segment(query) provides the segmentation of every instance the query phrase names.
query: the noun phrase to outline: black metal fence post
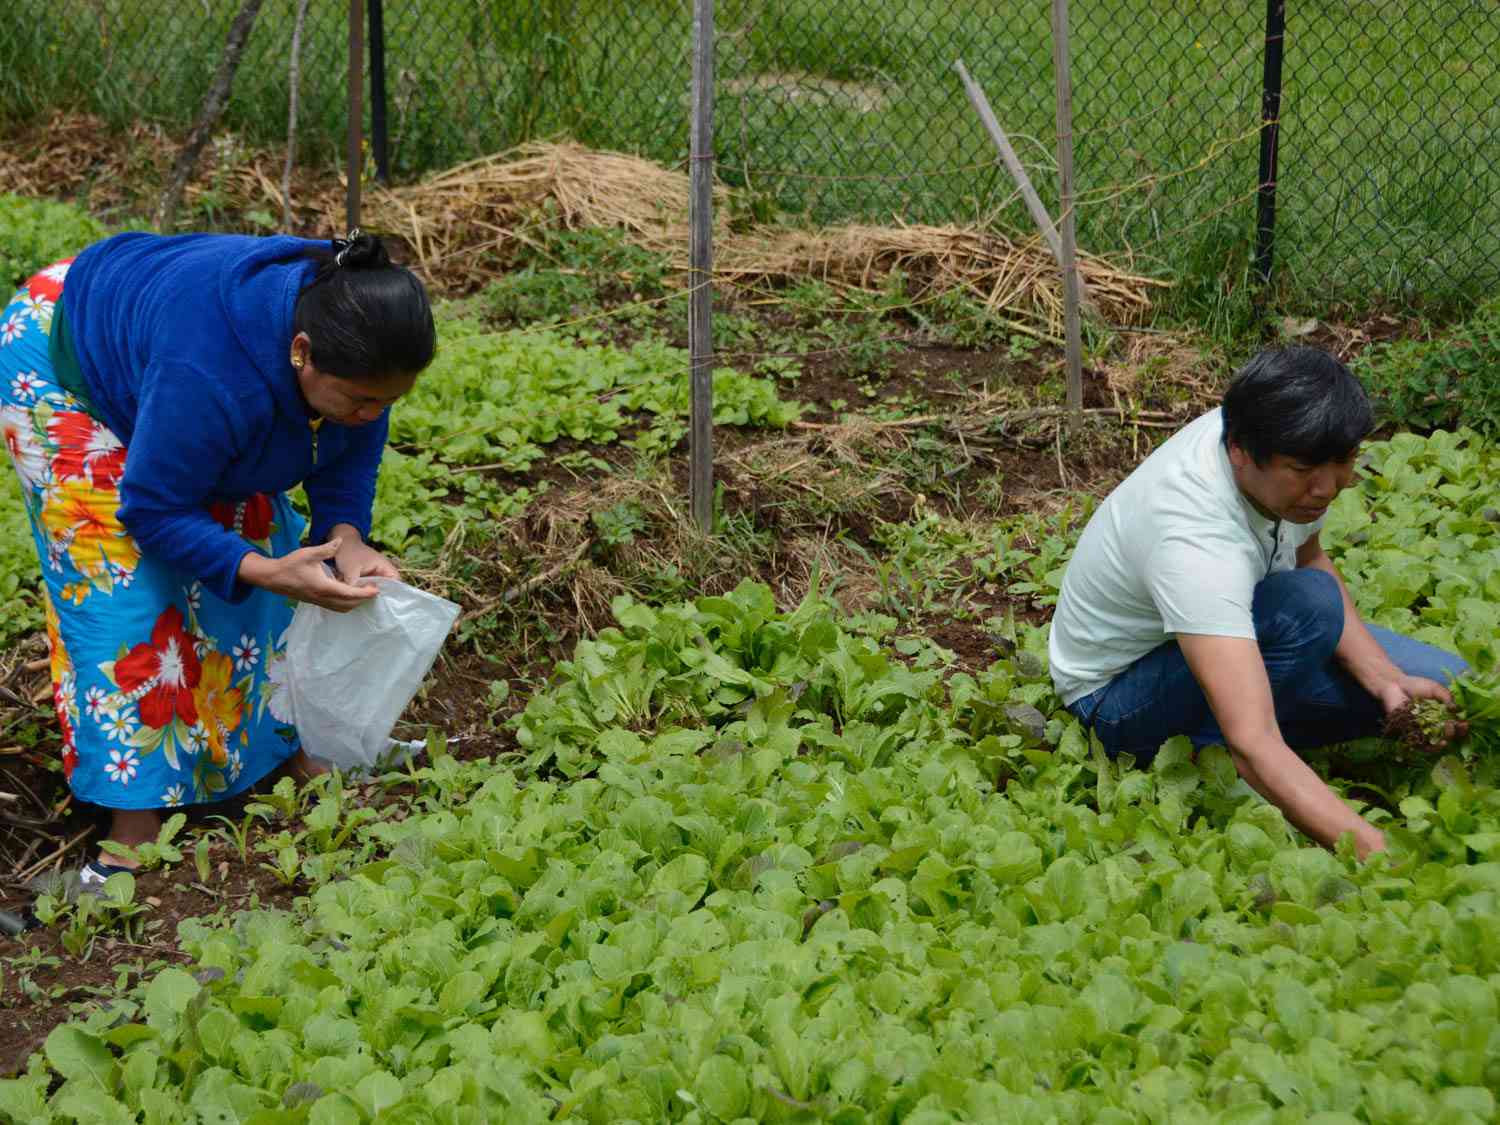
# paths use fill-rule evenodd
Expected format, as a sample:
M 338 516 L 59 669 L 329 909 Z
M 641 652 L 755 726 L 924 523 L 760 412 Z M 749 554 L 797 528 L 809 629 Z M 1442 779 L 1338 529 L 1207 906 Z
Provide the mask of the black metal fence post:
M 1263 285 L 1269 285 L 1273 269 L 1273 260 L 1280 115 L 1285 29 L 1285 0 L 1267 0 L 1263 82 L 1261 139 L 1259 172 L 1255 269 Z
M 387 102 L 385 76 L 385 40 L 383 22 L 383 0 L 368 0 L 371 116 L 371 139 L 377 179 L 384 184 L 389 182 L 389 169 L 387 131 Z
M 363 70 L 365 9 L 363 0 L 350 0 L 348 12 L 348 68 L 346 162 L 346 224 L 351 231 L 359 225 L 361 205 L 361 180 L 363 164 L 362 145 L 363 119 Z

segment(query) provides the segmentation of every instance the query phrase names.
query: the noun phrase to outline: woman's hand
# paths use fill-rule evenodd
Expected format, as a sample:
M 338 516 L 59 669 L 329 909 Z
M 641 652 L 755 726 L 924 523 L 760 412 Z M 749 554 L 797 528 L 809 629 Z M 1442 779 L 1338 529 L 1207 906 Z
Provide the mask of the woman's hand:
M 319 546 L 303 548 L 279 558 L 271 558 L 253 551 L 246 554 L 240 562 L 239 578 L 247 583 L 301 601 L 306 601 L 337 612 L 345 612 L 378 595 L 375 585 L 355 586 L 336 577 L 327 564 L 337 556 L 343 546 L 342 540 L 335 538 Z
M 336 533 L 342 544 L 332 560 L 339 576 L 346 582 L 352 582 L 361 577 L 370 576 L 399 579 L 400 575 L 394 564 L 382 554 L 362 541 L 357 532 L 351 529 Z

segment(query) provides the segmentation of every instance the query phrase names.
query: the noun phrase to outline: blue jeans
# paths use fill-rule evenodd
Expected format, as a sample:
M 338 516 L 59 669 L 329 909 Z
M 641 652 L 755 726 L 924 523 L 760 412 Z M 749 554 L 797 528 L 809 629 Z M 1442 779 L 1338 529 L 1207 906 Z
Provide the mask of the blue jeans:
M 1278 724 L 1289 747 L 1302 750 L 1378 734 L 1385 719 L 1381 705 L 1333 658 L 1344 628 L 1344 610 L 1338 582 L 1329 573 L 1307 567 L 1271 575 L 1256 586 L 1251 610 L 1258 644 L 1267 670 Z M 1168 737 L 1188 735 L 1196 748 L 1225 742 L 1220 728 L 1176 641 L 1169 641 L 1141 658 L 1105 686 L 1075 701 L 1067 709 L 1094 732 L 1110 756 L 1130 752 L 1141 765 L 1149 761 Z M 1445 683 L 1469 670 L 1461 657 L 1375 626 L 1368 626 L 1389 657 L 1403 672 Z

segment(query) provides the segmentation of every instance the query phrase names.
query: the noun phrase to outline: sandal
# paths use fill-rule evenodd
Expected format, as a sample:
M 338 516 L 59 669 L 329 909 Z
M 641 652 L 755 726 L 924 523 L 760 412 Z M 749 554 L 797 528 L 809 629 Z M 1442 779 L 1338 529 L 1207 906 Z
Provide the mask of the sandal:
M 27 909 L 22 915 L 8 910 L 0 910 L 0 936 L 6 936 L 18 938 L 26 932 L 40 928 L 42 924 L 31 910 Z
M 96 888 L 101 888 L 110 876 L 121 873 L 135 874 L 135 869 L 124 866 L 105 863 L 97 858 L 84 864 L 79 873 L 79 887 L 81 893 L 97 893 Z

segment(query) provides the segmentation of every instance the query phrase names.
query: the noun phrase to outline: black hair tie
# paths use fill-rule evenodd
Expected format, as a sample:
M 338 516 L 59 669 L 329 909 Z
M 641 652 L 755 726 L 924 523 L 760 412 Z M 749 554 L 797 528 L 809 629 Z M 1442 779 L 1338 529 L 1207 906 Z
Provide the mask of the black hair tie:
M 360 228 L 356 227 L 350 230 L 345 238 L 341 239 L 336 238 L 331 241 L 334 252 L 334 266 L 343 268 L 347 263 L 347 255 L 356 239 L 361 235 Z

